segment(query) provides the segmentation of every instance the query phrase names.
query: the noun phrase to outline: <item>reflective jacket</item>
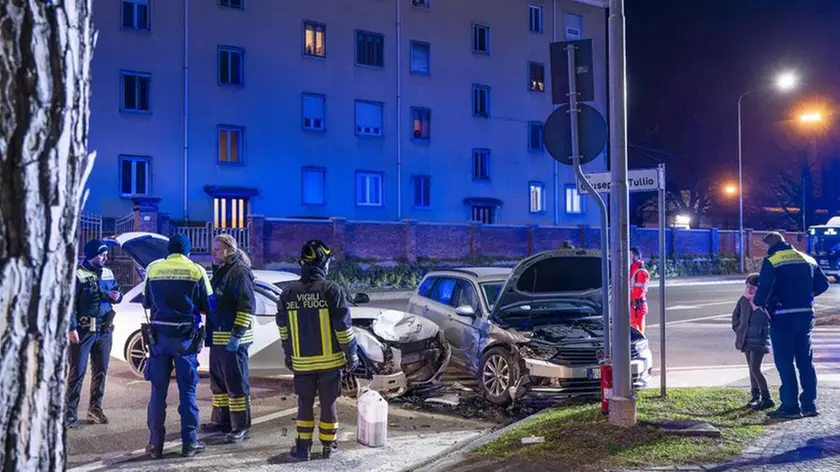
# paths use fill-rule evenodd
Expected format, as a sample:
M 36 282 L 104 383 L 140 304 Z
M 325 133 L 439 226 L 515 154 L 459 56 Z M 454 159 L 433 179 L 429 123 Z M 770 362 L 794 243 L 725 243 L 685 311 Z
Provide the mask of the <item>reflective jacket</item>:
M 347 301 L 343 290 L 333 282 L 325 280 L 324 270 L 306 267 L 303 272 L 301 279 L 290 284 L 284 289 L 280 298 L 276 320 L 286 357 L 291 357 L 293 372 L 298 373 L 318 372 L 333 370 L 344 367 L 348 358 L 355 354 L 357 347 Z
M 212 291 L 208 277 L 203 267 L 181 254 L 172 254 L 167 257 L 148 264 L 143 292 L 144 298 L 143 304 L 145 308 L 150 309 L 150 323 L 171 334 L 186 332 L 182 328 L 191 328 L 200 324 L 200 313 L 209 313 L 209 296 Z
M 639 300 L 646 302 L 649 280 L 650 282 L 650 273 L 645 268 L 643 262 L 637 261 L 632 264 L 630 272 L 630 296 L 631 300 Z
M 230 340 L 231 336 L 239 338 L 241 345 L 251 344 L 254 339 L 254 334 L 256 301 L 254 287 L 254 276 L 249 266 L 239 257 L 234 255 L 231 260 L 220 267 L 214 269 L 211 283 L 214 296 L 212 302 L 214 306 L 208 319 L 208 327 L 207 346 L 225 346 Z
M 90 325 L 90 319 L 95 318 L 97 327 L 102 325 L 107 313 L 113 310 L 111 298 L 107 295 L 111 291 L 118 291 L 118 285 L 112 271 L 106 267 L 100 268 L 95 268 L 84 262 L 77 268 L 76 275 L 75 296 L 74 309 L 70 319 L 70 330 L 87 329 Z M 119 303 L 122 299 L 122 293 L 113 303 Z
M 766 307 L 772 315 L 803 314 L 813 314 L 813 298 L 828 290 L 830 284 L 826 276 L 813 258 L 795 249 L 790 244 L 782 242 L 773 246 L 768 251 L 768 256 L 764 259 L 760 273 L 759 284 L 754 300 L 754 305 Z

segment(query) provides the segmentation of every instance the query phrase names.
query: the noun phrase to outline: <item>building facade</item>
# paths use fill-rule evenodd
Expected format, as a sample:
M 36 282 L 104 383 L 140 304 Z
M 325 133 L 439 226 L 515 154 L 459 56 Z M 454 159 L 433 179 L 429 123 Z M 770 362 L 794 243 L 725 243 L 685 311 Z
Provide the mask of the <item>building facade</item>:
M 93 61 L 90 149 L 97 152 L 85 211 L 115 217 L 130 212 L 133 196 L 160 196 L 160 210 L 176 221 L 211 222 L 218 227 L 242 227 L 249 213 L 288 218 L 342 217 L 354 220 L 382 221 L 408 219 L 437 222 L 477 221 L 500 224 L 598 224 L 597 208 L 576 193 L 572 168 L 555 164 L 542 145 L 542 124 L 552 111 L 548 45 L 555 40 L 592 38 L 594 51 L 595 107 L 606 117 L 606 13 L 595 0 L 357 0 L 351 4 L 329 0 L 113 0 L 95 2 L 94 22 L 99 35 Z M 603 156 L 586 166 L 587 172 L 605 169 Z

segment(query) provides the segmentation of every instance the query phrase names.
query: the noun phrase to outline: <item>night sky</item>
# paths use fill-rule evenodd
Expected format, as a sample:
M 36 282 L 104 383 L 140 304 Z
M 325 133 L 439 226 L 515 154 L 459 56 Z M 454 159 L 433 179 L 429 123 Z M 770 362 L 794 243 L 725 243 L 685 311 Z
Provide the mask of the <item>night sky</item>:
M 719 191 L 726 181 L 737 182 L 737 99 L 744 91 L 771 83 L 778 70 L 795 70 L 804 81 L 797 91 L 786 94 L 770 91 L 751 94 L 743 100 L 743 157 L 745 173 L 745 194 L 752 202 L 766 204 L 768 196 L 760 190 L 767 174 L 780 166 L 795 166 L 795 156 L 804 143 L 802 131 L 792 118 L 805 103 L 829 107 L 840 102 L 840 0 L 626 0 L 630 167 L 652 167 L 659 158 L 666 163 L 676 186 L 710 188 L 719 214 L 733 209 Z M 819 153 L 840 157 L 836 140 L 837 132 L 826 125 L 819 136 Z

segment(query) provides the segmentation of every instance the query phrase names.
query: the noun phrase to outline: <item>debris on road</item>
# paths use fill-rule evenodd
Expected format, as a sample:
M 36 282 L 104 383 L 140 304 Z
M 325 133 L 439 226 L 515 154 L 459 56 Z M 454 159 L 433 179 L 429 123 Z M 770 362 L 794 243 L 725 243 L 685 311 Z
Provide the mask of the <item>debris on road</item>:
M 524 444 L 536 444 L 543 443 L 545 442 L 545 438 L 541 436 L 537 437 L 538 436 L 534 436 L 530 437 L 526 437 L 521 439 L 521 443 Z

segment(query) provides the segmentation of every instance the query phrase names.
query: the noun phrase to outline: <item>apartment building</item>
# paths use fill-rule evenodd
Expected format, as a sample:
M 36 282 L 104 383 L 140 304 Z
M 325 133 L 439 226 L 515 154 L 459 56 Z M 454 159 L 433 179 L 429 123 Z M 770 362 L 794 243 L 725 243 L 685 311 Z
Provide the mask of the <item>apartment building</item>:
M 598 224 L 597 208 L 576 193 L 572 169 L 555 163 L 544 149 L 541 125 L 552 111 L 548 45 L 555 40 L 592 38 L 595 52 L 596 106 L 606 117 L 606 13 L 600 0 L 200 0 L 111 0 L 95 2 L 94 20 L 99 36 L 94 56 L 90 148 L 98 152 L 85 211 L 114 217 L 130 212 L 134 196 L 160 196 L 160 210 L 175 220 L 208 221 L 219 227 L 242 227 L 249 213 L 288 218 L 324 218 L 338 216 L 354 220 L 385 221 L 403 219 L 443 222 L 479 221 L 490 224 Z M 587 166 L 588 172 L 605 169 L 604 156 Z

